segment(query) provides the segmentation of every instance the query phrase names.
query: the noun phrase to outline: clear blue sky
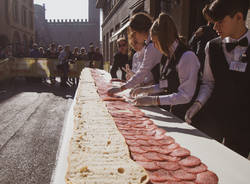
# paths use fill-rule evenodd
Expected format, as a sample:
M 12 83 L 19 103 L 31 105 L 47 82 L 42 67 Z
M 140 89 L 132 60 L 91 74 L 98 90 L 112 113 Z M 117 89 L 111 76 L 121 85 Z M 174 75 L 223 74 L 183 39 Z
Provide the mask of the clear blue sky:
M 46 19 L 88 19 L 88 0 L 34 0 L 34 3 L 42 5 L 44 3 L 46 7 Z

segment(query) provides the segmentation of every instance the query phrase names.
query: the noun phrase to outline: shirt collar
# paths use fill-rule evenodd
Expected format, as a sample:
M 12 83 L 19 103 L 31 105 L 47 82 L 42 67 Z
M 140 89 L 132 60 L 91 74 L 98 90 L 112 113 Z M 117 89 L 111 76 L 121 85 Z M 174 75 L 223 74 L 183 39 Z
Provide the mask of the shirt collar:
M 247 37 L 248 41 L 249 44 L 250 42 L 250 30 L 246 30 L 248 31 L 242 36 L 238 39 L 234 39 L 230 37 L 227 37 L 222 40 L 223 43 L 230 43 L 241 40 L 242 38 Z
M 151 40 L 150 34 L 145 42 L 147 46 L 150 42 Z
M 179 41 L 177 40 L 175 40 L 170 47 L 170 58 L 171 58 L 179 44 Z

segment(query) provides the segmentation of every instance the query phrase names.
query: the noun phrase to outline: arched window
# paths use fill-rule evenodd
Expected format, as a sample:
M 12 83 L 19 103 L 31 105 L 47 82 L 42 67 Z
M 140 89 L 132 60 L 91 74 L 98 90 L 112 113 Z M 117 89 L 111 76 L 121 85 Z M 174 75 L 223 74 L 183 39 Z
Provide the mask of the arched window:
M 19 14 L 18 9 L 18 4 L 17 0 L 13 0 L 12 9 L 13 20 L 16 22 L 17 22 L 19 21 L 18 16 L 18 12 Z
M 19 51 L 21 47 L 21 41 L 19 33 L 16 31 L 15 30 L 13 37 L 12 43 L 13 47 L 13 55 L 16 55 Z

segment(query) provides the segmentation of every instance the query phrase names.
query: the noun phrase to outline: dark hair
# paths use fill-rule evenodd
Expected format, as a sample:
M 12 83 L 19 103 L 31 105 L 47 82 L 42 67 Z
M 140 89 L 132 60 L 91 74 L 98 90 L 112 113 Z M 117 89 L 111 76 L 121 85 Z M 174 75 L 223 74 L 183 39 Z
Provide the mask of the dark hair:
M 176 26 L 173 20 L 169 15 L 165 13 L 161 13 L 157 19 L 156 19 L 151 28 L 151 36 L 156 36 L 162 50 L 166 55 L 170 55 L 171 52 L 170 47 L 174 42 L 176 39 L 179 40 L 180 40 Z
M 138 13 L 137 13 L 131 17 L 129 27 L 133 30 L 141 33 L 142 32 L 144 33 L 149 32 L 150 28 L 152 25 L 153 21 L 152 17 L 148 14 L 144 12 L 140 12 Z
M 238 12 L 241 12 L 243 15 L 243 19 L 246 20 L 246 17 L 248 12 L 249 4 L 249 0 L 215 0 L 215 1 L 211 3 L 206 13 L 213 21 L 219 21 L 223 19 L 224 19 L 224 17 L 228 15 L 232 17 Z

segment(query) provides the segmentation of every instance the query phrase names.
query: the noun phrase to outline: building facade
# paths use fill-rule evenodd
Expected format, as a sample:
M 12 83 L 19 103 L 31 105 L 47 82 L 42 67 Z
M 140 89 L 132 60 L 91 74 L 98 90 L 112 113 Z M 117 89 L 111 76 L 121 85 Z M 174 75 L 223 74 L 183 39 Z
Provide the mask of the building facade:
M 89 43 L 93 42 L 94 45 L 100 47 L 100 10 L 95 7 L 95 1 L 89 0 L 89 17 L 88 21 L 86 20 L 80 19 L 75 20 L 75 19 L 71 20 L 71 19 L 66 20 L 62 19 L 58 20 L 46 20 L 45 17 L 46 10 L 45 5 L 41 6 L 42 5 L 35 5 L 36 39 L 36 41 L 39 45 L 47 47 L 49 43 L 54 42 L 62 45 L 69 44 L 73 47 L 80 47 L 84 46 L 84 47 L 88 48 Z
M 0 48 L 3 49 L 7 46 L 12 46 L 13 54 L 14 55 L 22 55 L 26 53 L 28 53 L 29 49 L 32 44 L 35 37 L 34 20 L 34 9 L 33 0 L 0 0 Z
M 202 10 L 206 3 L 210 2 L 210 0 L 107 0 L 96 0 L 96 7 L 102 9 L 103 14 L 102 35 L 103 46 L 103 50 L 105 61 L 113 62 L 113 55 L 117 50 L 115 42 L 119 36 L 126 36 L 126 28 L 128 25 L 129 18 L 135 13 L 141 11 L 145 11 L 149 13 L 153 18 L 157 18 L 160 12 L 165 12 L 171 15 L 175 22 L 177 26 L 179 32 L 187 41 L 191 36 L 197 29 L 200 25 L 206 24 L 202 14 Z M 248 15 L 248 23 L 250 26 L 250 15 Z

